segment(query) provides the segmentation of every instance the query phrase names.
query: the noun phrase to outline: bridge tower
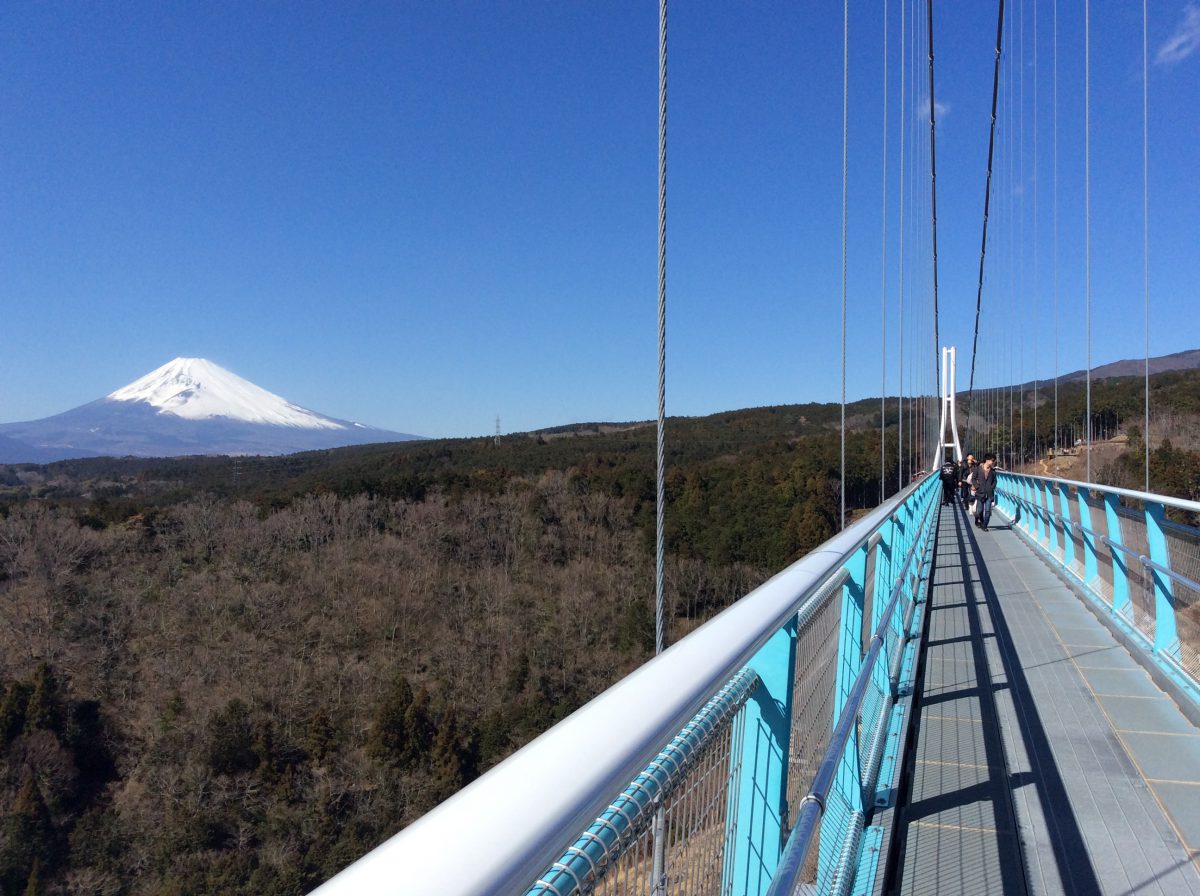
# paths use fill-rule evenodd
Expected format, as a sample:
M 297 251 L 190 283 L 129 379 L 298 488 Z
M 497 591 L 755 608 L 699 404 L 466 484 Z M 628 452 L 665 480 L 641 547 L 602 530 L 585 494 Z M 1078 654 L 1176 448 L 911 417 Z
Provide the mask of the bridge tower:
M 947 460 L 947 449 L 953 449 L 952 459 L 956 462 L 962 462 L 963 454 L 957 429 L 956 414 L 956 396 L 955 377 L 956 349 L 952 346 L 942 348 L 941 389 L 941 419 L 937 453 L 931 468 L 936 471 Z

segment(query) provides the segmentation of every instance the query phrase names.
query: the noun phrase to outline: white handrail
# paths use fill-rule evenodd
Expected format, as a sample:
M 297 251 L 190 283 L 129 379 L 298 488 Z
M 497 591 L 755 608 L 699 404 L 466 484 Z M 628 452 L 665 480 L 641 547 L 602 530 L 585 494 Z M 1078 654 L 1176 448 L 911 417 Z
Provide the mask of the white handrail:
M 315 890 L 312 896 L 383 896 L 387 894 L 461 894 L 469 896 L 523 892 L 593 820 L 726 681 L 733 676 L 872 535 L 919 486 L 913 485 L 751 592 L 722 613 L 625 678 L 474 782 Z
M 1200 513 L 1200 502 L 1169 496 L 1132 490 L 1095 483 L 1089 483 L 1025 473 L 1019 473 L 1001 469 L 1000 475 L 1005 475 L 1054 483 L 1060 483 L 1078 488 L 1085 488 L 1091 491 L 1104 491 L 1116 494 L 1122 497 L 1145 502 L 1158 503 L 1192 512 Z

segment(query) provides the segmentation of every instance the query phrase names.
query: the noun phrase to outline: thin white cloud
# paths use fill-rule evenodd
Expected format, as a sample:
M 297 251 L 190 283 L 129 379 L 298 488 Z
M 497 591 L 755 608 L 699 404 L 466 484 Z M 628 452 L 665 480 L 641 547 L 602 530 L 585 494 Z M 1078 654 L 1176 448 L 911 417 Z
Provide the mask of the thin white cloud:
M 1183 18 L 1179 25 L 1168 39 L 1159 47 L 1155 57 L 1155 63 L 1159 65 L 1174 65 L 1188 58 L 1200 50 L 1200 5 L 1189 2 L 1184 9 Z
M 946 116 L 950 113 L 951 109 L 949 104 L 935 99 L 934 104 L 934 114 L 936 122 L 941 123 Z M 920 114 L 923 120 L 927 120 L 929 104 L 929 98 L 927 93 L 918 97 L 916 108 L 920 110 Z

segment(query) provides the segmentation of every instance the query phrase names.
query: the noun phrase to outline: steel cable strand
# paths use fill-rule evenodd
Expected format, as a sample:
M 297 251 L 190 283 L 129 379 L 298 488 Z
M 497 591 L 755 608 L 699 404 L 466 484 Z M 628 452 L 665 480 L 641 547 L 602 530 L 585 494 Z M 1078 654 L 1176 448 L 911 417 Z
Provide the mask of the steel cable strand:
M 666 68 L 666 30 L 667 0 L 660 0 L 659 17 L 658 168 L 658 348 L 656 478 L 656 655 L 664 650 L 663 613 L 665 488 L 665 400 L 666 378 L 666 129 L 667 121 Z
M 842 204 L 842 278 L 841 301 L 841 406 L 840 429 L 840 529 L 846 529 L 846 377 L 847 289 L 847 194 L 848 172 L 848 113 L 849 69 L 848 57 L 849 49 L 849 0 L 844 0 L 843 67 Z
M 1150 493 L 1150 427 L 1149 342 L 1150 314 L 1149 287 L 1149 240 L 1148 235 L 1149 223 L 1148 176 L 1149 166 L 1148 121 L 1148 23 L 1147 0 L 1143 0 L 1142 8 L 1143 90 L 1143 255 L 1144 321 L 1144 429 L 1143 435 L 1145 466 L 1144 492 Z
M 664 593 L 665 534 L 665 414 L 666 368 L 666 210 L 667 64 L 667 0 L 659 0 L 658 129 L 658 387 L 656 469 L 656 537 L 655 582 L 655 654 L 661 654 L 665 646 Z M 661 805 L 654 816 L 655 840 L 654 844 L 652 889 L 656 893 L 665 892 L 664 842 L 665 814 Z
M 1092 482 L 1091 458 L 1092 452 L 1091 376 L 1092 365 L 1091 346 L 1092 340 L 1091 255 L 1090 124 L 1090 2 L 1085 0 L 1085 153 L 1085 222 L 1086 343 L 1087 351 L 1086 417 L 1085 428 L 1086 450 L 1086 482 Z
M 995 55 L 986 181 L 976 310 L 965 428 L 969 432 L 981 314 L 981 303 L 987 243 L 987 232 L 990 209 L 991 186 L 993 166 L 1000 68 L 1002 49 L 1004 14 L 1004 0 L 999 0 L 999 6 Z
M 934 347 L 934 382 L 938 377 L 938 360 L 940 352 L 938 281 L 937 222 L 935 113 L 933 17 L 933 0 L 927 0 L 928 60 L 929 92 L 929 114 L 930 136 L 929 151 L 931 178 L 931 242 L 933 281 L 933 323 Z
M 882 197 L 881 284 L 881 399 L 880 444 L 881 470 L 879 502 L 884 503 L 886 492 L 886 443 L 887 337 L 887 239 L 888 109 L 888 33 L 889 19 L 888 0 L 884 0 L 883 23 L 883 79 L 882 102 L 883 111 L 882 146 Z

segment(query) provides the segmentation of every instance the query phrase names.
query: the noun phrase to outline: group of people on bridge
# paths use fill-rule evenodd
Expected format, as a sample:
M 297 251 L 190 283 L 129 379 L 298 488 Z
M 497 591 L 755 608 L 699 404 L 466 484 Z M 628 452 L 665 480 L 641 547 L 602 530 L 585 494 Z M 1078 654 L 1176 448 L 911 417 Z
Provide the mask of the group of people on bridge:
M 995 497 L 996 473 L 996 456 L 990 453 L 983 455 L 982 462 L 977 462 L 973 454 L 969 454 L 959 464 L 948 458 L 941 468 L 940 475 L 943 487 L 943 503 L 950 506 L 959 500 L 973 515 L 975 525 L 983 531 L 987 530 Z

